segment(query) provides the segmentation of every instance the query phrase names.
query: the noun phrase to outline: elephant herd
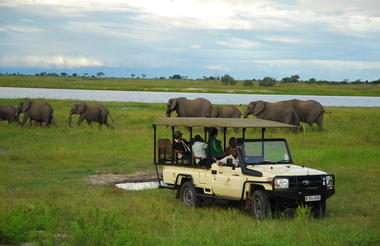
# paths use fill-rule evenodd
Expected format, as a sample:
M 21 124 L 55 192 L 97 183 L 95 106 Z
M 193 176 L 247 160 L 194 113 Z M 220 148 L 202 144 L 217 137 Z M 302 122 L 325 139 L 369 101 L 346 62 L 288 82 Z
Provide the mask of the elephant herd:
M 4 105 L 0 106 L 0 120 L 6 120 L 10 123 L 17 122 L 24 126 L 28 119 L 31 126 L 33 121 L 41 125 L 44 123 L 46 127 L 54 123 L 54 112 L 53 108 L 49 103 L 45 102 L 40 102 L 24 101 L 19 104 L 17 108 L 11 105 Z M 88 105 L 84 103 L 80 103 L 78 104 L 74 104 L 72 108 L 69 113 L 68 119 L 68 123 L 71 128 L 71 121 L 72 115 L 76 114 L 80 116 L 77 122 L 78 127 L 82 121 L 86 120 L 89 125 L 93 122 L 97 122 L 100 126 L 105 125 L 110 128 L 114 128 L 108 122 L 108 116 L 113 120 L 107 108 L 100 104 L 92 105 Z M 25 115 L 20 123 L 19 117 L 22 112 Z
M 323 107 L 319 102 L 312 100 L 303 101 L 303 100 L 294 99 L 284 101 L 274 102 L 274 103 L 262 101 L 253 101 L 249 103 L 243 115 L 245 119 L 251 114 L 261 119 L 271 120 L 299 126 L 301 122 L 307 123 L 310 127 L 314 122 L 318 125 L 321 131 L 323 128 L 323 119 L 325 111 Z M 177 117 L 200 117 L 223 118 L 241 118 L 241 111 L 236 106 L 212 107 L 212 104 L 207 99 L 201 98 L 190 100 L 183 97 L 173 98 L 168 100 L 166 114 L 169 118 L 174 110 L 177 114 Z
M 323 127 L 323 119 L 325 111 L 322 105 L 318 102 L 314 100 L 303 101 L 303 100 L 294 99 L 284 101 L 274 102 L 274 103 L 262 101 L 253 101 L 249 103 L 243 115 L 245 119 L 251 114 L 260 119 L 271 120 L 300 126 L 300 122 L 304 122 L 311 126 L 315 122 L 322 131 Z M 169 99 L 166 112 L 168 118 L 174 110 L 177 114 L 177 117 L 200 117 L 223 118 L 240 118 L 242 115 L 239 109 L 234 106 L 229 106 L 213 107 L 211 103 L 207 99 L 199 98 L 191 100 L 183 97 Z M 10 123 L 17 122 L 24 126 L 27 121 L 32 125 L 32 121 L 49 126 L 54 123 L 53 108 L 48 102 L 40 102 L 24 101 L 19 104 L 17 108 L 11 105 L 4 105 L 0 106 L 0 120 L 6 120 Z M 68 124 L 71 128 L 71 120 L 73 115 L 80 115 L 77 123 L 78 127 L 85 119 L 89 125 L 93 122 L 97 122 L 100 126 L 105 125 L 110 128 L 114 127 L 108 123 L 108 117 L 113 120 L 107 108 L 101 104 L 91 105 L 84 103 L 73 104 L 68 116 Z M 22 112 L 25 115 L 20 123 L 19 116 Z

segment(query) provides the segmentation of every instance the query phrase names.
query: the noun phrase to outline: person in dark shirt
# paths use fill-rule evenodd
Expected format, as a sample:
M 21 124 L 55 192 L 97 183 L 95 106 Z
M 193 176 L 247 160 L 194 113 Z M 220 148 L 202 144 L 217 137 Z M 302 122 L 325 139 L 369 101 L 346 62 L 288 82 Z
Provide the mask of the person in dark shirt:
M 177 157 L 178 160 L 183 160 L 191 162 L 192 161 L 192 157 L 191 150 L 189 146 L 186 142 L 186 140 L 182 138 L 182 135 L 183 133 L 179 131 L 175 131 L 174 134 L 174 140 L 173 147 L 175 150 Z

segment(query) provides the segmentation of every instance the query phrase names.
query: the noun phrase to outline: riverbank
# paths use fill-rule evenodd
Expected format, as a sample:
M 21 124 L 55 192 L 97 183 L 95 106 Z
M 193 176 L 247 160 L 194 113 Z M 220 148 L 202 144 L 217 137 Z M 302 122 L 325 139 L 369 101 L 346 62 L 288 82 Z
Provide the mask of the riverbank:
M 305 210 L 300 210 L 299 216 L 293 219 L 284 218 L 256 221 L 246 212 L 239 210 L 238 206 L 214 204 L 203 208 L 191 209 L 184 207 L 181 202 L 175 199 L 175 192 L 167 190 L 123 191 L 109 184 L 97 186 L 88 184 L 87 179 L 96 175 L 126 175 L 138 172 L 147 173 L 154 171 L 153 159 L 152 124 L 153 120 L 164 115 L 166 104 L 130 103 L 104 103 L 109 109 L 115 122 L 115 130 L 104 128 L 99 130 L 97 126 L 89 127 L 84 123 L 79 127 L 67 128 L 67 115 L 74 101 L 66 100 L 47 100 L 54 108 L 57 127 L 46 128 L 12 125 L 0 120 L 0 244 L 27 242 L 38 242 L 42 245 L 333 245 L 375 245 L 379 243 L 380 223 L 380 199 L 378 193 L 380 169 L 379 165 L 380 131 L 378 124 L 380 108 L 327 107 L 329 113 L 325 118 L 325 131 L 321 132 L 306 126 L 305 134 L 294 134 L 286 131 L 268 132 L 268 137 L 287 137 L 296 164 L 301 164 L 335 174 L 337 182 L 337 193 L 329 200 L 327 217 L 323 220 L 315 220 L 304 215 Z M 21 100 L 0 99 L 0 105 L 7 104 L 17 105 Z M 247 131 L 247 137 L 259 136 L 260 132 Z M 162 128 L 159 137 L 170 133 L 170 129 Z M 187 138 L 186 129 L 181 129 Z M 229 135 L 238 135 L 234 131 Z
M 272 87 L 265 87 L 259 86 L 258 82 L 253 82 L 252 86 L 244 86 L 244 82 L 240 81 L 235 85 L 224 85 L 219 81 L 214 80 L 208 81 L 201 80 L 143 79 L 117 78 L 61 77 L 38 76 L 0 76 L 0 87 L 7 87 L 49 88 L 74 89 L 114 90 L 129 91 L 141 91 L 184 92 L 209 93 L 250 94 L 268 94 L 291 95 L 317 95 L 340 96 L 380 96 L 380 84 L 322 84 L 300 83 L 278 83 Z

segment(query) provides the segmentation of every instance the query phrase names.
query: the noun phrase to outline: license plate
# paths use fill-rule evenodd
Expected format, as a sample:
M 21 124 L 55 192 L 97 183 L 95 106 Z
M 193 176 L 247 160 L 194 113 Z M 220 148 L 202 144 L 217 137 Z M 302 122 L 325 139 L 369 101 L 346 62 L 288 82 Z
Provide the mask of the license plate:
M 321 199 L 321 195 L 312 195 L 310 196 L 305 196 L 305 202 L 307 202 L 320 201 Z

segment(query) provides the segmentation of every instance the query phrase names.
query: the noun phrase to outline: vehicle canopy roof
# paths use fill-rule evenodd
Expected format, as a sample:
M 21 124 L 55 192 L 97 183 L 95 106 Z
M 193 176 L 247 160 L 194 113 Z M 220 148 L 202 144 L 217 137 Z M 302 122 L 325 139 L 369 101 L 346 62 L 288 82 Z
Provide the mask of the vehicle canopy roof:
M 221 127 L 228 128 L 297 128 L 298 126 L 283 123 L 274 121 L 260 119 L 246 118 L 211 118 L 191 117 L 187 117 L 167 118 L 161 117 L 163 118 L 157 118 L 153 123 L 153 125 L 170 126 L 201 127 L 213 127 L 217 128 Z

